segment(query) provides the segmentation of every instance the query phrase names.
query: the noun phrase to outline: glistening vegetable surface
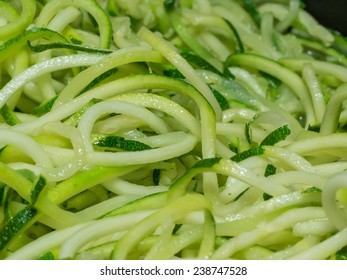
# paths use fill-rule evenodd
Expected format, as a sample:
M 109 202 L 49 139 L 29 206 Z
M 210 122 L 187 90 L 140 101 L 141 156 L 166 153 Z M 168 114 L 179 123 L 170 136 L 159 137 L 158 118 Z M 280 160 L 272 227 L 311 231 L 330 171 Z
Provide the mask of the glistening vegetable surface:
M 153 0 L 149 1 L 107 0 L 14 0 L 0 2 L 0 259 L 347 259 L 347 132 L 347 43 L 344 37 L 324 27 L 305 11 L 305 7 L 299 0 L 281 1 L 235 0 Z

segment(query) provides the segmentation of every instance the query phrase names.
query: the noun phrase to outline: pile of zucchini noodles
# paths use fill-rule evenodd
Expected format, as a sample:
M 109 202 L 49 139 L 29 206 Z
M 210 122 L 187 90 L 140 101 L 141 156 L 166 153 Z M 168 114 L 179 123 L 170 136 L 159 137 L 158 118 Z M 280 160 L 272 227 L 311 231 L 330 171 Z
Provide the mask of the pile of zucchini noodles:
M 14 0 L 0 2 L 0 259 L 345 259 L 347 255 L 347 136 L 346 132 L 347 116 L 347 43 L 341 35 L 324 27 L 305 11 L 303 2 L 296 0 L 261 1 L 257 0 L 145 0 Z

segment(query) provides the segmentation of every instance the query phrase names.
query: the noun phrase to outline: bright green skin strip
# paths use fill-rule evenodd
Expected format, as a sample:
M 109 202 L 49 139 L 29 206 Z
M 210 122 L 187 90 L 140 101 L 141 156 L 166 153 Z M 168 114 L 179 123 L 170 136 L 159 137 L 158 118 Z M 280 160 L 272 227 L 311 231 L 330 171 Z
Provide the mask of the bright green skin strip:
M 186 188 L 194 176 L 195 176 L 200 173 L 204 172 L 208 172 L 213 170 L 213 166 L 217 164 L 221 159 L 219 158 L 212 158 L 208 159 L 202 160 L 194 165 L 182 176 L 175 181 L 171 186 L 168 192 L 168 201 L 172 201 L 182 196 L 187 192 Z
M 316 119 L 311 98 L 307 88 L 300 76 L 295 73 L 294 72 L 278 63 L 267 58 L 256 55 L 250 54 L 237 54 L 229 57 L 227 61 L 227 65 L 239 65 L 247 67 L 251 67 L 262 71 L 267 73 L 273 76 L 287 84 L 293 91 L 298 97 L 302 103 L 305 109 L 306 115 L 306 126 L 316 124 Z
M 106 49 L 96 48 L 67 43 L 62 43 L 56 42 L 48 44 L 45 44 L 31 45 L 29 41 L 28 43 L 32 51 L 37 52 L 42 52 L 46 50 L 53 49 L 57 49 L 59 48 L 73 50 L 77 52 L 78 51 L 89 53 L 109 54 L 113 52 L 112 50 Z
M 45 186 L 46 185 L 46 181 L 44 177 L 40 176 L 35 185 L 32 191 L 31 192 L 31 200 L 33 204 L 36 202 L 39 196 L 39 195 Z
M 13 125 L 20 123 L 20 120 L 18 118 L 10 108 L 5 104 L 5 106 L 4 106 L 0 109 L 0 113 L 4 119 L 7 124 L 12 126 Z
M 115 136 L 101 135 L 92 135 L 91 140 L 92 144 L 102 148 L 105 149 L 110 149 L 116 151 L 122 150 L 127 151 L 139 151 L 151 149 L 151 147 L 141 142 L 134 140 L 129 140 L 119 136 Z
M 109 48 L 111 43 L 112 35 L 112 28 L 110 20 L 106 13 L 99 5 L 95 0 L 62 0 L 58 1 L 52 1 L 47 3 L 43 8 L 40 14 L 37 18 L 36 23 L 39 26 L 46 26 L 58 11 L 69 6 L 73 6 L 84 9 L 94 17 L 98 24 L 99 28 L 100 36 L 100 40 L 99 47 L 104 48 Z
M 137 224 L 132 228 L 121 238 L 117 244 L 112 257 L 114 259 L 126 259 L 127 256 L 131 251 L 142 239 L 153 231 L 157 227 L 163 223 L 168 219 L 170 219 L 174 222 L 184 217 L 189 213 L 195 211 L 205 209 L 209 209 L 211 206 L 208 200 L 203 195 L 199 194 L 188 194 L 184 196 L 167 204 L 167 205 L 148 217 L 144 219 Z
M 84 221 L 91 220 L 100 219 L 116 209 L 119 209 L 133 201 L 140 198 L 142 196 L 136 195 L 118 195 L 105 200 L 99 203 L 86 208 L 82 210 L 75 214 L 79 218 Z
M 23 32 L 15 37 L 12 38 L 7 41 L 1 45 L 0 46 L 0 63 L 5 59 L 9 57 L 11 54 L 16 53 L 19 49 L 27 44 L 27 41 L 37 40 L 42 38 L 50 41 L 52 40 L 60 42 L 66 42 L 66 40 L 63 36 L 58 33 L 48 29 L 44 28 L 37 28 L 35 27 L 30 29 Z
M 167 202 L 167 192 L 159 192 L 161 193 L 157 193 L 140 198 L 124 205 L 106 214 L 104 217 L 108 217 L 113 216 L 120 215 L 133 212 L 142 210 L 146 210 L 157 209 L 165 206 Z
M 65 121 L 64 120 L 64 124 L 71 126 L 77 126 L 81 118 L 86 111 L 91 107 L 101 101 L 102 100 L 92 99 L 88 102 L 88 103 L 84 105 L 72 115 Z
M 0 182 L 1 182 L 9 186 L 13 189 L 23 198 L 29 202 L 31 201 L 31 192 L 33 188 L 33 184 L 30 180 L 25 177 L 21 175 L 13 169 L 9 167 L 5 164 L 1 162 L 0 163 Z
M 37 213 L 36 209 L 30 206 L 22 210 L 7 223 L 0 231 L 0 258 L 1 256 L 5 251 L 9 245 L 13 242 L 15 238 L 19 235 L 34 222 L 33 219 Z
M 21 14 L 18 18 L 4 26 L 0 26 L 0 39 L 3 40 L 7 40 L 12 37 L 22 32 L 33 20 L 35 16 L 36 8 L 36 1 L 34 0 L 21 0 L 22 9 L 22 13 Z
M 129 166 L 125 167 L 97 167 L 93 169 L 86 171 L 78 173 L 72 177 L 60 183 L 54 187 L 49 189 L 47 194 L 47 198 L 56 204 L 59 204 L 79 193 L 106 180 L 126 174 L 139 168 L 139 166 Z
M 274 145 L 279 142 L 285 139 L 286 139 L 287 136 L 291 134 L 291 132 L 287 124 L 276 129 L 269 134 L 260 144 L 261 145 Z
M 162 56 L 155 52 L 146 48 L 140 47 L 135 47 L 133 48 L 121 49 L 107 56 L 99 63 L 92 66 L 83 71 L 76 76 L 64 89 L 59 95 L 53 106 L 53 109 L 58 107 L 68 102 L 78 95 L 86 86 L 96 78 L 107 71 L 116 67 L 126 64 L 134 62 L 148 62 L 163 63 L 166 61 Z

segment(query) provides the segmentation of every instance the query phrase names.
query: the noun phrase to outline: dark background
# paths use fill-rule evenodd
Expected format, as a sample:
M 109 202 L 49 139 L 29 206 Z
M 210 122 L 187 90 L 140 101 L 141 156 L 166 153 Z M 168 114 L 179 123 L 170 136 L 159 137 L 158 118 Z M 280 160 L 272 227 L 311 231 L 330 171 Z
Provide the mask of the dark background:
M 306 10 L 310 12 L 310 14 L 314 16 L 321 24 L 325 26 L 338 31 L 347 37 L 347 0 L 305 0 L 303 1 L 306 5 Z

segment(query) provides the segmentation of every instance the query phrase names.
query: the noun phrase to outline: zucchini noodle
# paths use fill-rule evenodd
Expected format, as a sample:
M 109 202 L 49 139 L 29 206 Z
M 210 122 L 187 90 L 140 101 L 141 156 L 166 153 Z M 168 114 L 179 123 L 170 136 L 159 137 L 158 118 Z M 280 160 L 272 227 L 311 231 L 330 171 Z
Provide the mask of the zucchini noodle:
M 311 16 L 299 0 L 266 1 L 206 0 L 179 1 L 67 0 L 31 1 L 14 0 L 0 2 L 0 259 L 242 259 L 347 259 L 347 102 L 347 42 L 343 36 L 324 27 Z
M 29 26 L 34 18 L 35 17 L 36 7 L 36 1 L 34 0 L 25 0 L 27 1 L 22 0 L 21 2 L 20 0 L 21 8 L 21 14 L 17 16 L 12 20 L 11 20 L 5 25 L 0 27 L 0 39 L 2 40 L 6 40 L 10 38 L 12 36 L 19 33 L 22 30 Z M 2 6 L 2 14 L 6 14 L 9 9 L 11 14 L 13 10 L 11 6 L 6 4 L 6 2 L 4 3 L 0 3 L 0 6 Z

